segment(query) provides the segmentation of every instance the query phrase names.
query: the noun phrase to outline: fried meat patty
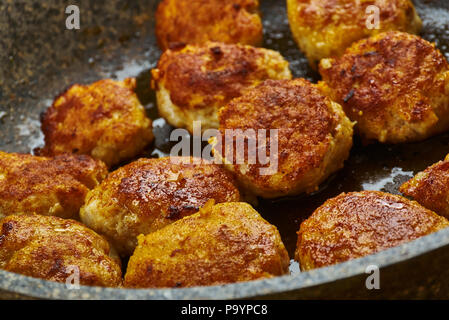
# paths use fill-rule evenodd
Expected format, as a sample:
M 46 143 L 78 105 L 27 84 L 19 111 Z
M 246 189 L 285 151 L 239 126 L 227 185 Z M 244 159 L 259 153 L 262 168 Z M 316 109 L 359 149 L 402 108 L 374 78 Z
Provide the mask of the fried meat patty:
M 138 239 L 139 243 L 129 262 L 124 284 L 127 287 L 151 288 L 162 287 L 186 287 L 208 285 L 215 285 L 273 277 L 288 273 L 289 259 L 288 254 L 281 240 L 278 230 L 266 221 L 247 203 L 225 203 L 214 205 L 209 203 L 197 213 L 184 218 L 166 227 L 146 236 L 140 235 Z
M 80 214 L 81 220 L 88 226 L 99 233 L 107 237 L 122 256 L 131 255 L 137 243 L 137 237 L 140 233 L 145 235 L 161 228 L 177 220 L 194 213 L 209 200 L 213 199 L 217 202 L 239 201 L 240 197 L 239 190 L 235 187 L 233 177 L 218 165 L 205 162 L 195 163 L 192 157 L 167 157 L 158 159 L 140 159 L 113 172 L 97 187 L 87 195 L 85 204 L 82 208 Z
M 42 279 L 72 284 L 76 283 L 76 278 L 79 274 L 79 284 L 84 285 L 114 287 L 121 285 L 121 263 L 117 255 L 105 239 L 77 221 L 50 216 L 43 216 L 42 215 L 12 215 L 0 220 L 0 269 Z
M 427 208 L 434 211 L 439 214 L 448 218 L 449 216 L 449 154 L 444 160 L 434 164 L 418 174 L 400 187 L 400 191 L 404 194 L 413 198 L 422 205 Z
M 233 172 L 243 189 L 252 194 L 263 197 L 270 198 L 299 194 L 299 193 L 316 191 L 318 187 L 329 175 L 342 167 L 352 145 L 352 124 L 344 113 L 340 105 L 332 101 L 320 92 L 317 86 L 304 79 L 292 80 L 268 80 L 239 98 L 234 99 L 219 112 L 220 125 L 219 130 L 221 136 L 211 141 L 215 156 L 222 159 L 226 168 Z
M 322 267 L 369 255 L 416 239 L 449 226 L 449 221 L 415 202 L 399 196 L 376 191 L 365 191 L 361 192 L 343 193 L 336 197 L 328 200 L 320 207 L 306 220 L 301 225 L 298 235 L 297 248 L 295 254 L 295 259 L 300 262 L 301 270 L 308 270 Z
M 294 38 L 314 68 L 321 59 L 340 56 L 352 43 L 364 38 L 386 31 L 397 30 L 416 34 L 420 31 L 422 23 L 411 0 L 365 0 L 361 1 L 347 0 L 287 0 L 289 22 Z M 376 26 L 372 16 L 374 6 L 379 9 L 379 25 Z
M 202 44 L 208 41 L 216 41 L 226 43 L 239 43 L 257 46 L 261 44 L 263 39 L 263 27 L 259 12 L 259 0 L 162 0 L 159 5 L 156 12 L 156 35 L 160 48 L 164 50 L 184 44 Z
M 385 143 L 398 143 L 422 140 L 430 136 L 443 132 L 449 128 L 449 65 L 444 56 L 434 45 L 417 36 L 399 32 L 387 32 L 359 42 L 348 49 L 342 57 L 335 59 L 323 59 L 320 63 L 320 72 L 325 83 L 321 83 L 324 89 L 333 100 L 341 104 L 350 119 L 357 122 L 357 130 L 365 141 L 375 140 Z
M 152 122 L 146 115 L 144 108 L 140 103 L 134 91 L 136 84 L 136 79 L 127 79 L 123 81 L 115 81 L 107 79 L 99 81 L 89 85 L 74 85 L 55 99 L 52 106 L 41 116 L 42 130 L 45 136 L 45 147 L 40 151 L 41 155 L 51 156 L 63 153 L 86 154 L 103 161 L 110 167 L 140 154 L 145 147 L 153 140 Z
M 6 216 L 16 214 L 29 214 L 34 213 L 44 215 L 52 215 L 64 218 L 72 218 L 77 219 L 79 215 L 79 209 L 83 205 L 85 197 L 88 191 L 98 185 L 107 176 L 107 169 L 104 163 L 83 155 L 60 155 L 53 158 L 41 157 L 26 154 L 8 153 L 0 151 L 0 219 Z

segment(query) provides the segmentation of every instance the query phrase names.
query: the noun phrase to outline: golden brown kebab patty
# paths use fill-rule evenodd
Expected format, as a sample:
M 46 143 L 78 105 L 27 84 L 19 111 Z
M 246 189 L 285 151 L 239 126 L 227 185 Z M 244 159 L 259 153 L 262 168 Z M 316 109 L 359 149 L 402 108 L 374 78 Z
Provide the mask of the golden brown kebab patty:
M 43 155 L 55 155 L 63 153 L 88 154 L 94 158 L 104 161 L 109 167 L 118 164 L 122 161 L 139 155 L 146 146 L 153 140 L 152 123 L 147 116 L 134 91 L 136 84 L 136 79 L 127 79 L 123 81 L 115 81 L 107 79 L 88 85 L 74 85 L 55 99 L 52 106 L 42 115 L 42 130 L 45 136 L 45 147 L 39 152 Z
M 449 65 L 442 53 L 432 44 L 417 36 L 399 32 L 387 32 L 359 42 L 350 47 L 341 58 L 333 59 L 323 59 L 320 64 L 320 72 L 325 83 L 323 86 L 333 100 L 341 103 L 350 120 L 357 121 L 357 128 L 364 140 L 376 140 L 387 143 L 397 143 L 421 140 L 449 129 Z
M 419 33 L 422 23 L 411 0 L 373 0 L 365 1 L 343 0 L 287 0 L 288 14 L 291 29 L 294 37 L 300 48 L 307 56 L 311 65 L 315 67 L 318 62 L 322 59 L 341 55 L 348 46 L 359 40 L 385 31 L 396 30 L 412 33 Z M 378 28 L 372 28 L 373 21 L 371 9 L 373 5 L 379 9 L 379 23 Z
M 449 217 L 449 154 L 444 160 L 434 164 L 418 174 L 400 187 L 400 191 L 407 196 L 413 197 L 418 202 L 425 207 L 436 212 L 437 213 L 446 217 Z
M 288 273 L 289 259 L 288 254 L 281 240 L 278 230 L 266 221 L 247 203 L 225 203 L 214 205 L 209 203 L 197 213 L 184 218 L 162 229 L 144 236 L 140 235 L 138 239 L 139 244 L 129 262 L 124 284 L 127 287 L 149 288 L 154 287 L 186 287 L 206 285 L 215 285 L 273 277 Z
M 42 215 L 12 215 L 0 220 L 0 269 L 42 279 L 72 284 L 76 284 L 76 278 L 79 274 L 79 284 L 96 286 L 115 287 L 120 285 L 122 280 L 120 261 L 117 255 L 105 239 L 76 221 L 50 216 L 43 216 Z
M 218 128 L 218 110 L 234 98 L 242 95 L 255 87 L 266 79 L 290 79 L 291 75 L 288 62 L 276 51 L 248 46 L 230 44 L 230 45 L 214 42 L 209 42 L 200 46 L 187 46 L 181 49 L 173 50 L 167 50 L 160 58 L 157 69 L 152 70 L 154 85 L 157 92 L 157 97 L 159 113 L 173 126 L 187 128 L 191 133 L 193 130 L 193 121 L 201 121 L 202 129 Z
M 322 267 L 369 255 L 413 240 L 449 226 L 449 221 L 415 202 L 399 196 L 376 191 L 365 191 L 361 192 L 343 193 L 336 197 L 328 200 L 320 207 L 306 220 L 301 225 L 298 235 L 297 248 L 295 254 L 295 259 L 300 262 L 301 270 L 308 270 Z
M 321 93 L 315 85 L 304 79 L 292 80 L 268 80 L 239 98 L 234 99 L 219 112 L 221 138 L 212 140 L 217 158 L 223 158 L 226 167 L 234 173 L 242 187 L 248 192 L 262 197 L 271 198 L 315 191 L 320 183 L 326 179 L 329 175 L 342 167 L 352 145 L 352 125 L 340 106 Z M 259 155 L 255 161 L 251 157 L 255 152 L 251 146 L 251 139 L 258 149 L 266 145 L 266 151 L 261 151 L 271 160 L 265 165 Z M 245 155 L 241 158 L 237 145 L 238 140 L 245 141 Z M 226 139 L 231 140 L 228 131 L 235 135 L 234 144 L 226 143 Z M 251 138 L 251 131 L 255 134 Z M 265 134 L 262 130 L 268 130 Z M 229 159 L 229 153 L 233 158 Z
M 240 197 L 239 190 L 235 187 L 233 177 L 219 166 L 203 161 L 197 164 L 191 157 L 167 157 L 158 159 L 140 159 L 113 172 L 97 187 L 90 192 L 86 198 L 86 202 L 80 212 L 81 220 L 88 226 L 107 237 L 122 256 L 131 255 L 137 243 L 137 235 L 142 234 L 148 234 L 186 216 L 194 213 L 209 200 L 213 198 L 216 202 L 239 201 Z
M 26 154 L 8 153 L 0 151 L 0 219 L 6 216 L 14 214 L 26 214 L 35 213 L 43 215 L 52 215 L 67 218 L 78 218 L 80 208 L 83 204 L 87 192 L 101 182 L 107 176 L 107 167 L 100 161 L 94 160 L 88 156 L 82 155 L 60 155 L 53 158 L 41 157 Z
M 226 43 L 239 43 L 257 46 L 261 44 L 263 39 L 263 27 L 259 12 L 259 0 L 162 0 L 159 5 L 156 12 L 156 35 L 159 45 L 163 51 L 170 48 L 185 44 L 202 44 L 208 41 L 216 41 Z

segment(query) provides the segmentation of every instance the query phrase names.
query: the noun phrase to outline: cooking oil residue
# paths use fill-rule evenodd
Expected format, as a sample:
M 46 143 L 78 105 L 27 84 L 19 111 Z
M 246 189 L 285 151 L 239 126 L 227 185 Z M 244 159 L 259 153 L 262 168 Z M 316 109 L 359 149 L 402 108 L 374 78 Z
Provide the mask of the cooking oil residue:
M 40 122 L 38 120 L 30 118 L 24 118 L 21 124 L 18 124 L 16 127 L 19 136 L 24 138 L 31 153 L 33 153 L 34 149 L 44 146 L 44 136 L 41 130 Z
M 398 179 L 399 179 L 403 182 L 414 176 L 413 171 L 405 171 L 401 168 L 395 166 L 390 172 L 390 173 L 385 176 L 375 176 L 371 178 L 367 181 L 362 183 L 363 190 L 374 191 L 386 191 L 389 186 L 395 184 Z

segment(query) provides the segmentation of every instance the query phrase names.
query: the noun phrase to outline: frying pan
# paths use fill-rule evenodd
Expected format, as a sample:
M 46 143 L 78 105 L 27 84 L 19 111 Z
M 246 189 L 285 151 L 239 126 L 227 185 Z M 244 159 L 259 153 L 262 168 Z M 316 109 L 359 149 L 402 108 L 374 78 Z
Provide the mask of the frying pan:
M 158 0 L 102 0 L 98 1 L 32 0 L 1 0 L 0 5 L 0 150 L 12 152 L 30 152 L 42 144 L 43 138 L 39 126 L 39 114 L 51 104 L 54 97 L 72 83 L 89 83 L 102 78 L 122 79 L 129 76 L 137 77 L 139 98 L 154 122 L 155 143 L 142 156 L 155 157 L 165 155 L 170 149 L 169 133 L 172 129 L 157 113 L 154 94 L 149 88 L 150 70 L 157 62 L 160 53 L 154 37 L 154 14 Z M 278 298 L 286 299 L 303 298 L 449 298 L 449 228 L 403 245 L 376 254 L 337 265 L 300 273 L 297 263 L 291 262 L 291 275 L 269 279 L 220 286 L 170 289 L 143 289 L 137 290 L 87 287 L 81 286 L 80 290 L 68 290 L 63 284 L 36 279 L 0 270 L 0 298 L 108 299 L 201 299 Z M 285 199 L 260 200 L 257 210 L 269 221 L 277 226 L 291 257 L 295 249 L 296 233 L 301 222 L 326 200 L 343 192 L 363 190 L 380 190 L 397 194 L 398 187 L 417 172 L 442 159 L 449 151 L 449 134 L 444 134 L 422 142 L 392 146 L 377 144 L 364 146 L 356 139 L 351 155 L 343 169 L 329 179 L 316 194 Z M 262 0 L 261 7 L 264 23 L 264 47 L 280 51 L 289 61 L 293 75 L 315 81 L 320 77 L 308 67 L 307 62 L 292 40 L 286 16 L 285 0 L 274 1 Z M 424 23 L 423 37 L 433 42 L 449 57 L 449 0 L 423 1 L 414 2 Z M 71 4 L 76 4 L 80 7 L 81 26 L 80 30 L 67 30 L 65 8 Z M 367 289 L 368 267 L 373 265 L 379 267 L 380 289 Z

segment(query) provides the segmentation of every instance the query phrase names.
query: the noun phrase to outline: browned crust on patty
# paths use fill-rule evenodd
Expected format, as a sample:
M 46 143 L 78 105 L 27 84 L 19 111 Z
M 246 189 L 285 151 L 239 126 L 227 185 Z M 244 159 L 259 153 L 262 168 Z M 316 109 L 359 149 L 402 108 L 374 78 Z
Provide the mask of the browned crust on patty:
M 130 260 L 125 278 L 125 287 L 187 287 L 203 285 L 215 285 L 273 277 L 288 273 L 289 258 L 276 227 L 266 221 L 249 205 L 245 203 L 224 203 L 213 206 L 207 205 L 197 213 L 176 222 L 164 228 L 146 236 L 139 236 L 139 245 Z
M 188 159 L 180 159 L 181 163 L 177 164 L 171 163 L 175 159 L 167 158 L 158 159 L 141 159 L 126 166 L 111 174 L 105 181 L 102 187 L 106 187 L 110 180 L 121 179 L 116 192 L 116 196 L 120 203 L 130 209 L 134 200 L 139 202 L 138 210 L 142 216 L 161 215 L 161 218 L 167 219 L 171 222 L 196 212 L 209 200 L 213 199 L 218 203 L 239 200 L 239 193 L 234 184 L 233 177 L 217 165 L 211 164 L 204 161 L 200 164 L 194 164 Z
M 239 43 L 253 45 L 261 45 L 263 36 L 263 28 L 259 12 L 259 0 L 162 0 L 159 5 L 156 12 L 156 35 L 158 43 L 162 50 L 182 44 L 201 44 L 207 41 L 217 41 L 225 43 Z
M 100 286 L 115 287 L 121 284 L 121 275 L 120 260 L 113 252 L 105 239 L 76 221 L 47 216 L 33 215 L 13 216 L 0 220 L 0 268 L 9 271 L 43 279 L 65 283 L 67 279 L 76 273 L 71 267 L 79 267 L 80 284 Z
M 77 218 L 79 210 L 83 203 L 87 192 L 101 182 L 107 176 L 107 167 L 100 161 L 94 160 L 88 156 L 60 155 L 53 158 L 39 157 L 27 154 L 7 153 L 0 151 L 0 218 L 14 214 L 26 214 L 35 213 L 45 215 L 55 215 L 67 218 Z
M 337 59 L 323 59 L 320 64 L 320 71 L 330 96 L 342 105 L 347 115 L 358 123 L 358 128 L 362 136 L 368 140 L 374 139 L 384 142 L 398 143 L 408 141 L 420 140 L 445 130 L 449 127 L 448 116 L 449 102 L 447 96 L 449 92 L 449 64 L 439 50 L 432 44 L 417 36 L 399 32 L 388 32 L 359 42 L 348 49 L 342 57 Z
M 154 81 L 163 85 L 170 93 L 171 102 L 180 108 L 197 109 L 213 106 L 223 106 L 232 99 L 241 95 L 265 80 L 283 75 L 287 63 L 275 52 L 270 50 L 240 45 L 230 45 L 214 42 L 209 42 L 201 46 L 188 46 L 179 50 L 167 50 L 160 58 L 157 69 L 152 72 Z M 280 62 L 271 62 L 270 67 L 274 69 L 270 71 L 263 61 L 271 56 Z
M 110 239 L 121 255 L 130 255 L 136 244 L 138 235 L 152 232 L 198 211 L 208 200 L 212 199 L 218 203 L 240 200 L 240 194 L 231 175 L 219 166 L 200 159 L 194 159 L 200 162 L 193 162 L 193 158 L 187 157 L 167 157 L 158 159 L 140 159 L 113 172 L 95 189 L 87 196 L 85 205 L 81 211 L 81 219 L 88 226 Z
M 109 166 L 116 165 L 122 160 L 136 156 L 147 145 L 154 139 L 151 129 L 151 120 L 145 116 L 145 112 L 134 91 L 136 84 L 136 80 L 130 78 L 123 81 L 116 81 L 108 79 L 98 81 L 89 85 L 73 85 L 55 99 L 52 105 L 41 117 L 42 129 L 45 136 L 45 146 L 39 154 L 50 156 L 63 153 L 88 154 L 103 161 Z
M 389 26 L 395 26 L 397 30 L 406 31 L 406 23 L 413 19 L 414 15 L 414 8 L 411 0 L 380 0 L 362 1 L 358 3 L 352 0 L 295 0 L 297 6 L 296 14 L 304 25 L 316 30 L 319 30 L 334 25 L 345 25 L 349 23 L 355 27 L 362 29 L 366 29 L 366 23 L 368 16 L 366 13 L 366 7 L 374 5 L 380 9 L 380 21 L 383 30 Z
M 305 176 L 313 170 L 320 168 L 332 142 L 337 126 L 343 123 L 344 113 L 337 114 L 331 105 L 332 101 L 320 92 L 318 88 L 305 79 L 296 79 L 292 80 L 268 80 L 243 96 L 233 100 L 219 112 L 220 126 L 220 133 L 224 139 L 227 129 L 241 129 L 243 132 L 236 136 L 244 136 L 245 130 L 250 129 L 278 129 L 278 171 L 273 179 L 273 175 L 260 175 L 260 169 L 269 167 L 261 163 L 251 164 L 241 172 L 242 165 L 238 164 L 235 156 L 233 162 L 236 176 L 249 180 L 260 188 L 272 193 L 272 196 L 286 195 L 297 187 Z M 352 124 L 348 122 L 351 132 L 350 136 L 342 147 L 347 150 L 342 153 L 348 153 L 352 142 Z M 317 186 L 316 181 L 303 187 L 308 191 L 314 191 Z M 267 156 L 270 156 L 270 139 L 267 131 Z M 245 150 L 245 162 L 248 157 L 248 149 Z M 219 154 L 224 154 L 222 150 L 218 149 Z M 236 148 L 227 144 L 227 148 Z M 335 160 L 342 163 L 344 159 Z M 310 182 L 308 177 L 305 181 Z M 245 148 L 249 146 L 246 142 Z
M 407 196 L 413 197 L 418 202 L 425 207 L 436 212 L 441 215 L 449 218 L 449 157 L 446 157 L 446 159 L 434 164 L 418 174 L 400 187 L 400 191 Z
M 326 266 L 369 255 L 413 240 L 449 226 L 449 221 L 414 202 L 402 197 L 377 191 L 364 191 L 362 192 L 343 193 L 336 197 L 328 200 L 312 214 L 310 218 L 303 222 L 298 233 L 298 239 L 295 259 L 299 261 L 302 271 Z

